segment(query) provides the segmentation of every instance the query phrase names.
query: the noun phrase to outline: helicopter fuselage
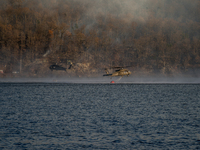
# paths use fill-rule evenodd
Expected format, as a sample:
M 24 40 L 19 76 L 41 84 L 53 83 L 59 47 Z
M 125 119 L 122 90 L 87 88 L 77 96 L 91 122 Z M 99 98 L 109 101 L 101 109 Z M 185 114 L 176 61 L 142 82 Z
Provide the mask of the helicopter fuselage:
M 127 69 L 121 69 L 117 70 L 113 73 L 112 74 L 108 74 L 108 73 L 102 76 L 109 76 L 113 77 L 118 76 L 122 76 L 122 77 L 127 75 L 128 76 L 132 73 Z
M 61 70 L 66 71 L 66 68 L 62 67 L 58 65 L 52 65 L 48 68 L 52 71 L 55 70 Z

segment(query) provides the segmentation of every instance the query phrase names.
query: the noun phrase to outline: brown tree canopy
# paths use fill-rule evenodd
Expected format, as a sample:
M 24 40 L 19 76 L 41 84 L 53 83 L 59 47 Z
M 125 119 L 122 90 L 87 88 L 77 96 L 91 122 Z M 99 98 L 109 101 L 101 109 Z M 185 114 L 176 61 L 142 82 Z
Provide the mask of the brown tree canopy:
M 72 60 L 73 62 L 92 63 L 93 68 L 111 65 L 125 66 L 130 65 L 137 69 L 144 69 L 150 72 L 156 72 L 169 73 L 178 70 L 186 71 L 191 68 L 200 68 L 200 0 L 151 0 L 147 1 L 143 0 L 112 0 L 108 1 L 100 0 L 41 0 L 8 0 L 0 2 L 0 62 L 1 66 L 12 66 L 10 70 L 19 70 L 20 63 L 22 63 L 22 69 L 31 64 L 34 64 L 37 59 L 46 59 L 49 64 L 57 63 L 61 60 Z

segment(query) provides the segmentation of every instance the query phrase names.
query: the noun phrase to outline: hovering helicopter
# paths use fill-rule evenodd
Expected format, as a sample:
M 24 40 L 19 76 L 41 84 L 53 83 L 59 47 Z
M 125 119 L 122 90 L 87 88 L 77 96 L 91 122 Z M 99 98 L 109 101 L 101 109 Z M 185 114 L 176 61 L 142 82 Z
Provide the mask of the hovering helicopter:
M 107 67 L 105 70 L 106 72 L 107 73 L 102 76 L 106 76 L 112 76 L 110 77 L 121 76 L 122 77 L 126 75 L 128 76 L 132 73 L 127 69 L 122 68 L 124 67 L 112 67 L 110 68 L 114 68 L 118 69 L 114 71 L 116 72 L 110 74 L 110 72 L 109 74 Z M 126 68 L 129 67 L 128 65 Z
M 58 65 L 52 65 L 48 68 L 52 71 L 55 70 L 62 70 L 66 71 L 68 69 Z

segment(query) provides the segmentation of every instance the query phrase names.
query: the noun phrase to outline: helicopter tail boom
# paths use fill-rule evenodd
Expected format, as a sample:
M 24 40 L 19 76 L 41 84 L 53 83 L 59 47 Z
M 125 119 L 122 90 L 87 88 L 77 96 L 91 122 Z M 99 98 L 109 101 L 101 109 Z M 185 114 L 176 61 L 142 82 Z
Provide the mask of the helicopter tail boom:
M 102 76 L 112 76 L 112 74 L 105 74 Z

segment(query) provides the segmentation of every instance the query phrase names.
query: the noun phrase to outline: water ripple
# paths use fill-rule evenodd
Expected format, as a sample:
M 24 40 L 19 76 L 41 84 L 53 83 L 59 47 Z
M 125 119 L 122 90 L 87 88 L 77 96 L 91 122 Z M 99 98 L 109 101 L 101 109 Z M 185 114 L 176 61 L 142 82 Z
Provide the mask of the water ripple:
M 118 84 L 114 85 L 106 84 L 55 84 L 39 83 L 35 84 L 9 83 L 2 83 L 0 86 L 1 95 L 0 104 L 0 149 L 121 149 L 200 149 L 200 98 L 200 84 Z

